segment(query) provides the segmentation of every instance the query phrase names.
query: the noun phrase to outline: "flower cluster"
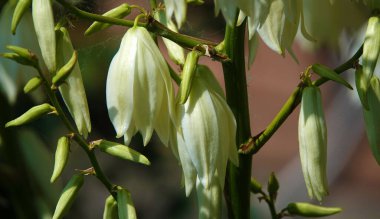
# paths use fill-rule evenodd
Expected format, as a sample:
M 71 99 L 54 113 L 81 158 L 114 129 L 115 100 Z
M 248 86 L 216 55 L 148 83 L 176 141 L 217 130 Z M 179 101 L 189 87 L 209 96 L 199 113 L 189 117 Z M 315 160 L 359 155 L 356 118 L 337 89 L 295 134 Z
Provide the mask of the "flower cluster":
M 223 91 L 209 69 L 204 66 L 197 66 L 197 62 L 189 62 L 193 67 L 184 67 L 195 71 L 189 84 L 182 82 L 178 96 L 180 98 L 182 90 L 186 90 L 188 97 L 184 103 L 178 100 L 174 109 L 174 93 L 168 67 L 157 46 L 145 28 L 141 27 L 132 27 L 127 32 L 121 42 L 120 48 L 112 60 L 107 77 L 107 104 L 109 115 L 118 137 L 124 136 L 127 145 L 136 132 L 141 132 L 145 145 L 149 143 L 154 129 L 164 145 L 170 145 L 182 166 L 185 179 L 186 192 L 188 196 L 196 183 L 196 185 L 200 208 L 200 216 L 209 218 L 220 214 L 222 193 L 224 186 L 226 168 L 229 159 L 234 165 L 238 165 L 238 156 L 235 142 L 236 124 L 233 114 L 225 101 Z M 190 89 L 182 89 L 182 86 L 190 86 Z

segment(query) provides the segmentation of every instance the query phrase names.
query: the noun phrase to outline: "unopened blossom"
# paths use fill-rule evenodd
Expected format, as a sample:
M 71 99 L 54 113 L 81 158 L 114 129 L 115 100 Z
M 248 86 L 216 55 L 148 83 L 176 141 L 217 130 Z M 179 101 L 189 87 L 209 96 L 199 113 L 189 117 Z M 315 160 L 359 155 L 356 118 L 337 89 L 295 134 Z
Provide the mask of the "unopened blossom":
M 124 135 L 125 143 L 128 144 L 134 134 L 138 131 L 142 134 L 145 146 L 149 142 L 154 129 L 163 143 L 167 145 L 169 140 L 170 126 L 173 104 L 173 88 L 168 67 L 161 53 L 149 33 L 145 28 L 136 26 L 129 29 L 123 38 L 120 47 L 118 51 L 112 60 L 108 74 L 106 87 L 107 105 L 109 116 L 117 134 L 117 138 Z
M 225 101 L 223 92 L 210 70 L 204 66 L 197 66 L 197 71 L 192 83 L 192 87 L 187 101 L 183 104 L 178 103 L 176 107 L 177 137 L 177 147 L 178 155 L 183 169 L 185 181 L 186 194 L 189 195 L 196 182 L 197 185 L 197 192 L 200 206 L 199 207 L 201 218 L 218 218 L 214 216 L 220 213 L 220 203 L 224 186 L 226 169 L 228 160 L 230 160 L 234 165 L 238 165 L 238 158 L 235 140 L 236 130 L 236 122 L 232 112 Z

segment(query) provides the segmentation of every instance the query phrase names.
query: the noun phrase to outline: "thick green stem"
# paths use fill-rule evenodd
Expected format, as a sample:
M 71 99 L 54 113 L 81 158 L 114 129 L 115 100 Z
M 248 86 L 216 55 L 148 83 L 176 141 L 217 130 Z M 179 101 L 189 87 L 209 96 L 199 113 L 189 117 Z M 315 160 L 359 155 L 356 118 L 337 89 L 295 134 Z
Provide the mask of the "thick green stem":
M 301 84 L 299 84 L 288 99 L 279 112 L 268 126 L 263 132 L 258 135 L 254 137 L 254 142 L 253 147 L 250 147 L 249 150 L 242 152 L 245 154 L 254 154 L 258 152 L 262 147 L 272 136 L 300 103 L 302 90 Z M 361 55 L 362 55 L 363 47 L 362 45 L 355 54 L 347 61 L 338 67 L 333 70 L 339 74 L 349 69 L 353 68 L 355 64 Z M 312 83 L 316 86 L 319 86 L 330 80 L 326 78 L 321 78 Z
M 243 24 L 238 27 L 231 27 L 227 26 L 225 36 L 225 51 L 231 61 L 223 63 L 223 67 L 225 83 L 227 101 L 234 114 L 237 124 L 236 144 L 239 145 L 246 141 L 251 136 L 247 88 L 247 84 L 245 70 L 244 47 L 245 24 Z M 251 156 L 240 154 L 239 157 L 239 168 L 230 163 L 227 172 L 225 192 L 225 196 L 227 204 L 229 218 L 244 219 L 250 219 L 250 191 L 251 169 Z

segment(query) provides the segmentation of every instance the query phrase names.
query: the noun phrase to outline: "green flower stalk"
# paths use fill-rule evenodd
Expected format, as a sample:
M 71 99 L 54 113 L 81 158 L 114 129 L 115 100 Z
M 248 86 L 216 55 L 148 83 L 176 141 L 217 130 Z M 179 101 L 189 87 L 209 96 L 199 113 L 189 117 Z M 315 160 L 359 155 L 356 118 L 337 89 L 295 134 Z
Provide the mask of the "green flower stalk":
M 59 85 L 59 90 L 68 109 L 74 120 L 80 134 L 87 138 L 87 134 L 91 132 L 91 123 L 87 99 L 82 79 L 81 72 L 79 64 L 76 60 L 76 53 L 71 42 L 69 34 L 65 27 L 61 27 L 57 32 L 58 45 L 57 46 L 59 52 L 57 54 L 57 58 L 59 66 L 63 66 L 60 71 L 56 74 L 56 77 L 53 77 L 53 82 L 60 84 L 57 82 L 61 81 L 60 77 L 64 76 L 65 82 Z
M 187 197 L 197 181 L 197 189 L 200 215 L 204 215 L 204 211 L 214 212 L 208 216 L 203 218 L 218 218 L 220 211 L 220 201 L 222 191 L 224 187 L 226 169 L 228 160 L 230 160 L 232 165 L 238 165 L 238 160 L 237 151 L 235 143 L 236 125 L 235 119 L 224 98 L 223 92 L 210 70 L 204 66 L 198 66 L 196 74 L 193 79 L 192 88 L 187 101 L 183 104 L 178 103 L 176 108 L 177 134 L 177 145 L 178 153 L 184 174 L 186 191 Z M 211 196 L 208 198 L 204 197 Z
M 302 95 L 301 107 L 299 119 L 298 135 L 299 137 L 299 147 L 302 169 L 308 193 L 311 198 L 315 198 L 319 201 L 328 194 L 328 188 L 326 172 L 327 146 L 327 132 L 323 110 L 320 91 L 318 87 L 312 86 L 304 88 Z
M 133 135 L 138 131 L 142 134 L 145 146 L 150 140 L 154 129 L 163 143 L 168 146 L 170 131 L 171 118 L 174 118 L 173 113 L 174 93 L 169 71 L 168 67 L 162 55 L 157 46 L 146 29 L 142 27 L 132 27 L 127 32 L 122 40 L 119 50 L 112 60 L 108 73 L 106 87 L 107 106 L 110 119 L 116 131 L 118 137 L 124 136 L 125 144 L 128 145 Z

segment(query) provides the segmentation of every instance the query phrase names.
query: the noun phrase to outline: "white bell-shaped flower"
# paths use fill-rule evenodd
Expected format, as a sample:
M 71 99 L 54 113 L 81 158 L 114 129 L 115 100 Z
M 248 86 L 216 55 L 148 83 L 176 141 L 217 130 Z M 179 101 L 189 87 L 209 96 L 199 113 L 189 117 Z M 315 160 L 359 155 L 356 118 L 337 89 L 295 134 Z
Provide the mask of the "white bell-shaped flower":
M 109 116 L 117 134 L 117 138 L 124 135 L 125 143 L 128 144 L 134 134 L 138 131 L 142 134 L 145 146 L 149 142 L 154 129 L 163 143 L 168 146 L 170 131 L 170 125 L 174 99 L 173 92 L 173 88 L 168 67 L 160 51 L 148 32 L 145 28 L 136 26 L 129 29 L 123 38 L 119 49 L 112 61 L 109 69 L 106 86 L 107 105 Z
M 176 119 L 177 125 L 177 142 L 178 152 L 183 169 L 185 178 L 186 193 L 189 194 L 196 180 L 196 176 L 202 185 L 201 188 L 209 189 L 214 180 L 219 180 L 220 189 L 224 187 L 224 181 L 228 158 L 234 165 L 238 165 L 238 158 L 235 140 L 236 132 L 236 122 L 233 114 L 225 100 L 223 92 L 211 71 L 206 66 L 197 66 L 197 71 L 192 83 L 190 94 L 185 104 L 177 104 L 176 111 L 177 115 Z

